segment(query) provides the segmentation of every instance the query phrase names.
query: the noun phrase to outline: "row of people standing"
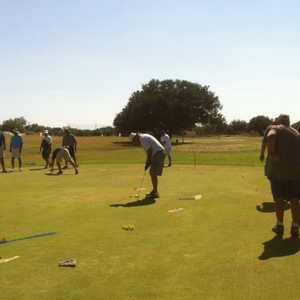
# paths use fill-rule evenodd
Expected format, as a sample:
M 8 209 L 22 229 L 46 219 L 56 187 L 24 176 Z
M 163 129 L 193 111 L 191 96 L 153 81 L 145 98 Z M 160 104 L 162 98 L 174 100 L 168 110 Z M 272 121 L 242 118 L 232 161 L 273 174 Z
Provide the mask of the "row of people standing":
M 62 157 L 67 157 L 71 156 L 72 160 L 73 160 L 75 165 L 78 166 L 78 162 L 76 157 L 77 147 L 77 141 L 74 135 L 70 133 L 69 129 L 65 129 L 62 141 L 62 148 L 58 148 L 53 151 L 52 159 L 50 159 L 51 154 L 53 149 L 53 140 L 51 136 L 49 134 L 48 130 L 44 130 L 43 136 L 40 147 L 40 152 L 45 162 L 45 170 L 49 167 L 53 168 L 54 160 L 58 160 L 57 154 L 61 152 L 61 153 L 68 152 L 67 155 L 63 154 Z M 65 164 L 64 169 L 68 168 L 68 164 L 70 161 L 70 159 L 65 159 Z M 60 167 L 60 163 L 59 165 L 59 172 L 62 173 L 62 171 Z
M 52 138 L 49 134 L 48 130 L 44 130 L 43 136 L 40 147 L 40 152 L 45 162 L 45 169 L 46 169 L 51 166 L 50 165 L 50 156 L 52 152 L 53 139 Z M 77 157 L 76 159 L 77 145 L 77 141 L 74 135 L 70 133 L 69 129 L 65 129 L 62 141 L 62 146 L 63 148 L 67 148 L 75 164 L 78 166 Z M 66 163 L 64 168 L 68 168 L 68 162 L 66 159 Z
M 18 162 L 19 171 L 22 171 L 23 163 L 22 158 L 23 144 L 24 146 L 23 138 L 21 134 L 17 128 L 12 131 L 13 135 L 10 141 L 9 151 L 11 152 L 11 164 L 13 171 L 15 168 L 15 161 L 17 158 Z M 50 167 L 51 161 L 50 157 L 53 149 L 53 140 L 48 131 L 49 130 L 44 130 L 42 140 L 40 146 L 40 152 L 45 163 L 45 169 Z M 74 135 L 70 133 L 69 129 L 64 129 L 64 135 L 62 141 L 62 148 L 66 148 L 76 165 L 78 166 L 76 155 L 77 149 L 77 141 Z M 4 133 L 0 131 L 0 161 L 2 169 L 2 172 L 7 172 L 5 164 L 6 141 Z M 64 168 L 68 168 L 68 160 L 64 160 L 66 161 Z

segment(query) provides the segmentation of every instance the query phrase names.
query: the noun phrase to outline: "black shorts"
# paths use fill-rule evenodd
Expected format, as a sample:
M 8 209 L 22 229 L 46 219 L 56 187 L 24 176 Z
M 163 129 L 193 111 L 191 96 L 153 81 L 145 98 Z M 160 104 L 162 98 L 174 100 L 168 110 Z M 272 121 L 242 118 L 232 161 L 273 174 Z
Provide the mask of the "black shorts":
M 42 157 L 44 160 L 48 160 L 50 156 L 52 150 L 50 149 L 52 148 L 44 148 L 42 152 Z
M 300 196 L 300 180 L 270 180 L 271 185 L 271 189 L 274 200 L 275 201 L 279 199 L 288 201 L 292 199 L 298 198 L 299 200 Z

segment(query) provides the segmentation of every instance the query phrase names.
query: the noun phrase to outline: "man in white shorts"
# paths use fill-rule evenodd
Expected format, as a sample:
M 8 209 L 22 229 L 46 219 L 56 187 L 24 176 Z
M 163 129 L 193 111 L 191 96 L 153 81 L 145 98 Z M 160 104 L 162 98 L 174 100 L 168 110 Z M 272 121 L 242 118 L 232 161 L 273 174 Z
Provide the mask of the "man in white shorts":
M 17 159 L 19 163 L 19 171 L 23 170 L 22 169 L 22 158 L 23 140 L 21 135 L 18 130 L 19 129 L 15 129 L 12 131 L 14 135 L 12 136 L 10 144 L 10 151 L 12 154 L 11 162 L 13 170 L 15 167 L 15 159 Z
M 6 149 L 6 144 L 5 137 L 2 131 L 0 131 L 0 160 L 3 174 L 7 172 L 5 167 L 4 156 L 4 152 Z
M 172 163 L 171 153 L 172 149 L 172 146 L 170 136 L 163 130 L 161 133 L 161 139 L 160 137 L 161 142 L 165 149 L 165 152 L 168 158 L 169 164 L 168 162 L 168 167 L 171 167 Z
M 152 183 L 153 188 L 151 192 L 146 196 L 153 198 L 159 198 L 158 187 L 158 176 L 161 176 L 163 172 L 164 161 L 165 157 L 165 149 L 161 144 L 156 138 L 149 134 L 135 133 L 131 133 L 130 138 L 135 145 L 141 145 L 147 154 L 147 157 L 144 168 L 145 172 L 150 166 L 150 175 Z
M 55 161 L 57 166 L 59 171 L 58 171 L 57 175 L 61 175 L 63 174 L 61 166 L 61 161 L 63 160 L 69 163 L 73 166 L 76 175 L 78 174 L 78 170 L 74 161 L 70 154 L 68 147 L 61 147 L 63 148 L 58 148 L 53 151 L 52 156 L 52 160 L 50 165 L 51 167 L 51 172 L 52 172 L 54 167 Z

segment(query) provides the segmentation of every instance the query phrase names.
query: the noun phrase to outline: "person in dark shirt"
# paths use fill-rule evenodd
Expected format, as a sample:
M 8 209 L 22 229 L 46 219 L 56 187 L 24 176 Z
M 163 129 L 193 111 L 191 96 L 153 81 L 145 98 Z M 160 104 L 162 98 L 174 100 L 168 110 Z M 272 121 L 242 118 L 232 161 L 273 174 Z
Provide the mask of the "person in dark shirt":
M 49 165 L 49 159 L 52 149 L 52 138 L 49 134 L 48 130 L 45 130 L 44 132 L 44 136 L 41 143 L 40 148 L 40 153 L 42 153 L 42 157 L 45 161 L 45 169 L 47 169 Z
M 78 163 L 75 154 L 77 151 L 77 141 L 74 135 L 70 133 L 69 129 L 66 128 L 64 131 L 64 134 L 62 142 L 62 147 L 68 147 L 70 154 L 74 161 L 77 167 L 78 167 Z M 68 162 L 66 160 L 66 165 L 63 167 L 66 168 L 68 167 Z
M 2 172 L 5 173 L 7 172 L 5 166 L 4 157 L 4 153 L 6 149 L 6 144 L 5 137 L 3 133 L 3 132 L 0 131 L 0 161 L 2 169 Z
M 291 235 L 298 237 L 299 235 L 300 209 L 299 203 L 300 193 L 300 158 L 299 154 L 300 144 L 300 134 L 294 129 L 290 127 L 289 116 L 285 115 L 281 115 L 277 118 L 280 125 L 272 125 L 267 132 L 265 142 L 268 150 L 268 154 L 265 166 L 265 176 L 269 179 L 272 193 L 275 204 L 275 209 L 277 221 L 276 225 L 271 229 L 278 235 L 283 235 L 284 231 L 284 226 L 283 222 L 284 218 L 284 211 L 285 201 L 290 202 L 292 216 Z

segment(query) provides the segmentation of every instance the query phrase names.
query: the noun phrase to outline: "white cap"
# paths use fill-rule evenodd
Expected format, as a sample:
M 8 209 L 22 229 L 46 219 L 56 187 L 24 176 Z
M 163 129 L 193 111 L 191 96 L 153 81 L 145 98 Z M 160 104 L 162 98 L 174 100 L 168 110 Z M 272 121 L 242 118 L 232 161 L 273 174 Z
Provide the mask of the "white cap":
M 129 136 L 129 138 L 132 142 L 135 137 L 136 137 L 137 133 L 133 132 L 131 132 Z
M 44 134 L 48 134 L 48 130 L 44 130 Z

